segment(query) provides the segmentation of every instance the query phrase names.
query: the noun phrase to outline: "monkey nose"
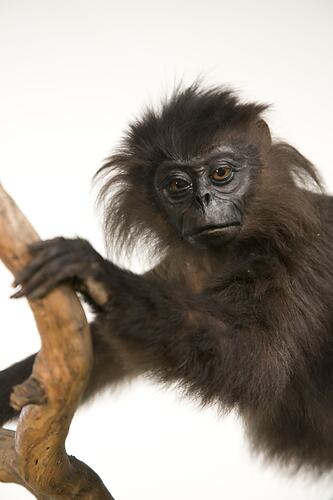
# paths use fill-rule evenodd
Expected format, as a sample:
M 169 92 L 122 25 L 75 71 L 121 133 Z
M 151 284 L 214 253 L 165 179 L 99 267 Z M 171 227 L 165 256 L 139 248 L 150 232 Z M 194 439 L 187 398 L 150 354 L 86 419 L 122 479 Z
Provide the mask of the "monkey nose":
M 197 194 L 195 198 L 198 204 L 201 208 L 204 208 L 209 205 L 210 201 L 210 197 L 209 193 L 206 193 L 202 194 Z

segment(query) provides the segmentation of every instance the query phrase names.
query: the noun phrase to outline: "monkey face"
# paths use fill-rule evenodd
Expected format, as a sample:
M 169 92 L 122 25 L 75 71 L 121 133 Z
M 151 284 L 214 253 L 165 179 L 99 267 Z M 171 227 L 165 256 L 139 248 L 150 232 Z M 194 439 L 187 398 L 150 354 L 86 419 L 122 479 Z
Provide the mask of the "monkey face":
M 171 223 L 177 230 L 183 239 L 193 245 L 203 247 L 220 246 L 236 237 L 241 228 L 243 221 L 246 196 L 249 192 L 250 182 L 254 169 L 237 148 L 230 146 L 219 146 L 203 156 L 186 161 L 165 161 L 158 167 L 155 178 L 155 187 L 159 203 L 165 211 Z

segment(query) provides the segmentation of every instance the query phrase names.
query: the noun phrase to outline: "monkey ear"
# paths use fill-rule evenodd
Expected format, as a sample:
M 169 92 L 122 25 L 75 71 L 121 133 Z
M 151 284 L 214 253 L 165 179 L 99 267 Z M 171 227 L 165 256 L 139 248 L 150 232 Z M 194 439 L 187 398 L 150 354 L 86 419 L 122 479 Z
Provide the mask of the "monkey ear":
M 257 145 L 260 151 L 265 152 L 269 150 L 272 144 L 272 140 L 270 130 L 268 124 L 262 119 L 260 119 L 250 125 L 249 137 L 250 141 Z

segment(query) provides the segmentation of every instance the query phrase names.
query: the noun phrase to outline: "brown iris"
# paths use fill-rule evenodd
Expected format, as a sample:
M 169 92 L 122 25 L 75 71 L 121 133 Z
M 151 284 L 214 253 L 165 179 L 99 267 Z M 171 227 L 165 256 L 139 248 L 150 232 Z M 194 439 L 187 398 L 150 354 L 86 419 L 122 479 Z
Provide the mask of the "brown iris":
M 214 181 L 219 182 L 225 182 L 231 179 L 233 173 L 232 168 L 231 168 L 227 166 L 223 166 L 216 169 L 212 172 L 211 177 Z
M 172 193 L 177 193 L 187 189 L 189 185 L 190 184 L 186 181 L 182 179 L 174 179 L 169 183 L 168 188 L 168 190 Z

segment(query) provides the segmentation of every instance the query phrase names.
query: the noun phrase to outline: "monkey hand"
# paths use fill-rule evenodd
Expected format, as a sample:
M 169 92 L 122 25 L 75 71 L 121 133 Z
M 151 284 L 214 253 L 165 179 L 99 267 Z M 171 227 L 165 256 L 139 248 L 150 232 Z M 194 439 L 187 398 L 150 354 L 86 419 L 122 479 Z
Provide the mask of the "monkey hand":
M 59 237 L 52 239 L 35 243 L 29 246 L 29 250 L 32 256 L 32 260 L 17 276 L 13 284 L 14 287 L 20 286 L 19 290 L 13 294 L 12 299 L 26 296 L 30 299 L 39 299 L 43 297 L 51 290 L 62 283 L 69 282 L 75 289 L 79 291 L 94 305 L 101 307 L 108 302 L 109 294 L 103 278 L 107 261 L 92 248 L 88 241 L 79 238 L 71 239 Z

